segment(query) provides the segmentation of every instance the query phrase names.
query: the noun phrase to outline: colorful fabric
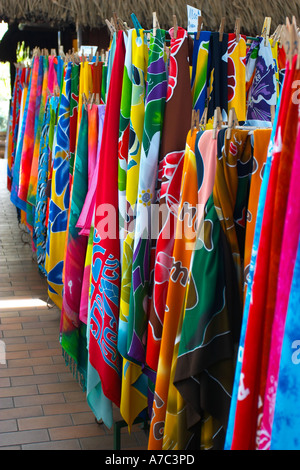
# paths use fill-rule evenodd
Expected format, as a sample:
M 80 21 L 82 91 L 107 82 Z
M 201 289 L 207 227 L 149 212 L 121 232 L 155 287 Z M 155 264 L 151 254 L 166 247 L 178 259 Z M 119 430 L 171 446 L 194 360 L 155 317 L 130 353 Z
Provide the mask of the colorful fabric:
M 256 38 L 252 43 L 247 53 L 246 62 L 247 103 L 247 119 L 267 121 L 271 121 L 271 105 L 275 106 L 277 102 L 277 88 L 274 63 L 270 44 L 268 40 L 266 47 L 264 38 Z
M 37 184 L 38 178 L 38 169 L 41 137 L 42 125 L 44 119 L 46 102 L 47 102 L 48 76 L 48 57 L 42 56 L 41 61 L 42 88 L 40 91 L 40 100 L 39 113 L 37 117 L 35 137 L 34 148 L 32 159 L 30 175 L 28 187 L 27 201 L 30 205 L 35 206 L 36 204 Z
M 76 148 L 77 136 L 78 114 L 79 90 L 79 78 L 80 66 L 77 64 L 72 64 L 71 77 L 71 87 L 70 110 L 70 129 L 69 133 L 70 137 L 70 161 L 69 159 L 70 167 L 70 179 L 72 182 L 72 179 L 74 164 Z
M 158 169 L 158 162 L 167 88 L 166 66 L 164 56 L 165 32 L 157 29 L 155 37 L 152 33 L 150 39 L 147 75 L 147 91 L 145 103 L 145 113 L 143 137 L 141 152 L 140 168 L 136 212 L 135 234 L 133 250 L 132 273 L 132 279 L 130 297 L 129 320 L 129 328 L 132 340 L 131 339 L 130 355 L 140 364 L 145 364 L 146 339 L 148 307 L 149 281 L 149 270 L 151 235 L 151 205 L 156 201 L 156 185 Z
M 261 185 L 263 178 L 266 162 L 271 134 L 271 129 L 259 129 L 254 130 L 253 157 L 253 166 L 251 176 L 251 180 L 247 212 L 246 227 L 246 233 L 244 255 L 244 288 L 243 297 L 246 298 L 247 292 L 248 275 L 250 270 L 251 256 L 254 238 L 254 235 L 256 223 L 257 211 Z
M 26 211 L 26 202 L 19 198 L 18 194 L 19 190 L 20 178 L 20 169 L 22 156 L 23 144 L 25 136 L 25 132 L 27 119 L 29 100 L 30 96 L 30 92 L 33 74 L 33 67 L 30 70 L 29 85 L 24 87 L 22 95 L 21 107 L 20 114 L 20 123 L 15 159 L 13 168 L 13 172 L 11 192 L 11 201 L 16 207 L 22 211 Z
M 92 178 L 88 186 L 88 192 L 79 218 L 76 227 L 81 228 L 80 235 L 84 236 L 88 236 L 88 242 L 82 287 L 79 318 L 83 323 L 87 324 L 88 311 L 90 287 L 90 281 L 92 254 L 93 238 L 94 227 L 93 222 L 95 207 L 95 202 L 97 183 L 99 168 L 99 155 L 102 138 L 103 124 L 105 112 L 105 105 L 93 105 L 91 109 L 88 112 L 89 124 L 93 121 L 93 125 L 89 129 L 89 139 L 88 146 L 92 153 L 92 158 L 93 160 L 94 146 L 97 147 L 96 161 L 91 164 L 94 168 Z M 92 172 L 92 167 L 88 169 Z
M 170 385 L 164 430 L 163 449 L 185 449 L 193 445 L 194 436 L 192 432 L 187 430 L 186 421 L 186 406 L 182 397 L 173 384 L 176 370 L 178 353 L 183 319 L 186 306 L 188 283 L 185 290 L 184 301 L 181 308 L 174 347 L 171 372 Z M 213 190 L 216 168 L 217 140 L 213 138 L 213 132 L 209 130 L 205 132 L 198 132 L 196 138 L 194 150 L 195 154 L 195 159 L 196 171 L 186 175 L 182 182 L 183 186 L 192 184 L 192 175 L 196 176 L 197 199 L 196 223 L 201 226 L 203 216 L 206 203 Z M 193 216 L 190 205 L 185 204 L 185 208 L 189 215 Z M 192 262 L 195 247 L 187 246 L 188 250 L 192 248 L 191 258 L 190 262 Z M 172 277 L 171 277 L 168 293 L 169 298 Z M 180 298 L 176 297 L 177 292 L 173 293 L 180 304 Z M 190 266 L 188 270 L 188 281 L 190 277 Z M 180 281 L 180 289 L 182 289 L 182 281 Z M 174 253 L 175 255 L 176 246 L 174 246 Z M 179 309 L 176 306 L 175 311 Z M 175 244 L 178 242 L 176 238 Z M 180 224 L 181 217 L 178 223 Z M 184 275 L 181 279 L 184 280 Z
M 218 156 L 214 188 L 206 206 L 202 230 L 199 234 L 193 260 L 191 276 L 179 348 L 174 384 L 178 389 L 187 404 L 187 427 L 192 430 L 199 429 L 202 419 L 211 416 L 218 431 L 215 435 L 204 433 L 206 442 L 202 442 L 205 448 L 223 449 L 224 441 L 230 404 L 230 398 L 234 372 L 234 348 L 239 339 L 239 329 L 242 313 L 240 297 L 241 273 L 240 245 L 243 239 L 245 224 L 245 212 L 247 205 L 249 175 L 251 171 L 251 146 L 247 131 L 234 131 L 230 139 L 224 139 L 226 130 L 221 130 L 218 135 Z M 214 427 L 209 423 L 212 432 Z
M 55 146 L 53 152 L 53 162 L 51 184 L 51 196 L 49 205 L 48 232 L 46 252 L 46 266 L 48 286 L 48 293 L 51 300 L 61 309 L 62 307 L 63 285 L 63 273 L 66 237 L 68 225 L 68 217 L 70 198 L 69 159 L 69 137 L 71 77 L 72 63 L 67 63 L 59 109 L 59 114 L 55 139 Z
M 125 48 L 123 36 L 123 32 L 119 30 L 107 102 L 100 155 L 100 159 L 95 210 L 95 224 L 92 267 L 91 292 L 90 330 L 89 339 L 89 359 L 91 364 L 98 373 L 101 382 L 104 395 L 119 407 L 121 395 L 121 359 L 117 349 L 117 338 L 119 311 L 120 283 L 120 248 L 118 236 L 118 189 L 117 185 L 118 171 L 118 143 L 120 110 L 125 53 Z M 108 232 L 102 222 L 106 211 L 110 211 L 109 218 L 103 223 L 108 225 Z M 110 179 L 106 178 L 109 173 Z
M 30 94 L 27 111 L 26 123 L 20 168 L 20 176 L 18 197 L 26 202 L 32 161 L 34 149 L 36 120 L 37 115 L 39 111 L 40 98 L 39 91 L 40 86 L 41 86 L 43 70 L 41 66 L 43 62 L 43 57 L 36 56 L 34 59 L 32 71 L 32 81 L 30 90 Z
M 265 381 L 265 389 L 263 415 L 261 422 L 259 448 L 264 449 L 270 447 L 272 423 L 278 378 L 281 349 L 284 333 L 285 319 L 288 303 L 299 237 L 300 224 L 298 179 L 299 175 L 299 144 L 300 140 L 299 135 L 298 104 L 293 102 L 292 98 L 286 119 L 288 128 L 286 137 L 283 141 L 278 172 L 278 181 L 276 185 L 276 195 L 274 209 L 274 217 L 278 224 L 272 231 L 272 238 L 268 292 L 267 308 L 270 312 L 269 314 L 268 335 L 270 347 L 267 374 Z M 296 71 L 293 82 L 296 86 L 295 93 L 299 95 L 300 72 Z
M 168 346 L 169 359 L 164 353 L 164 359 L 170 362 L 171 357 L 172 363 L 169 382 L 169 387 L 163 438 L 163 449 L 171 449 L 178 450 L 180 438 L 178 438 L 179 430 L 182 436 L 183 430 L 177 420 L 179 414 L 183 412 L 184 405 L 177 411 L 177 406 L 183 401 L 177 391 L 173 384 L 179 345 L 179 340 L 182 321 L 182 315 L 190 271 L 190 265 L 192 256 L 195 246 L 197 229 L 198 213 L 198 184 L 197 165 L 195 153 L 197 130 L 188 133 L 182 175 L 180 198 L 171 268 L 166 303 L 164 318 L 164 326 L 161 345 L 162 351 L 165 344 L 169 345 Z
M 245 263 L 245 279 L 247 282 L 247 289 L 245 293 L 243 316 L 240 338 L 239 350 L 238 350 L 236 366 L 234 383 L 227 429 L 225 445 L 225 450 L 231 449 L 232 441 L 234 432 L 236 409 L 237 400 L 240 399 L 242 400 L 247 397 L 249 390 L 244 388 L 244 377 L 241 373 L 243 360 L 243 354 L 245 342 L 251 297 L 255 269 L 257 260 L 257 256 L 260 236 L 266 197 L 273 155 L 273 150 L 275 143 L 277 124 L 279 117 L 279 112 L 282 110 L 281 95 L 280 95 L 274 121 L 274 125 L 272 130 L 267 153 L 267 158 L 263 173 L 263 178 L 259 195 L 254 236 L 253 241 L 249 270 Z
M 228 114 L 230 109 L 234 108 L 239 122 L 246 120 L 246 36 L 240 35 L 239 41 L 237 41 L 236 34 L 228 34 Z
M 79 371 L 86 377 L 87 360 L 86 335 L 85 325 L 81 323 L 79 317 L 81 294 L 87 244 L 87 237 L 79 235 L 79 230 L 76 226 L 78 218 L 81 212 L 88 188 L 88 113 L 83 105 L 74 165 L 73 182 L 71 195 L 68 238 L 67 243 L 67 247 L 64 262 L 64 286 L 61 319 L 61 344 L 66 354 L 74 359 Z
M 132 268 L 134 241 L 136 209 L 138 194 L 139 175 L 145 111 L 145 102 L 148 56 L 148 50 L 143 31 L 134 29 L 132 33 L 132 63 L 131 68 L 132 74 L 131 79 L 132 83 L 130 109 L 130 123 L 128 156 L 126 178 L 126 205 L 123 248 L 121 252 L 122 256 L 122 274 L 120 304 L 120 321 L 119 326 L 118 349 L 123 358 L 122 389 L 120 409 L 122 416 L 130 428 L 134 420 L 147 405 L 147 380 L 142 375 L 141 367 L 134 362 L 138 360 L 139 349 L 136 349 L 139 340 L 133 327 L 130 323 L 129 310 L 132 279 Z M 127 323 L 127 337 L 120 335 L 123 322 Z
M 210 67 L 208 70 L 209 82 L 209 88 L 208 119 L 212 118 L 217 107 L 220 107 L 222 114 L 228 112 L 228 64 L 227 60 L 228 52 L 228 34 L 224 33 L 222 41 L 220 41 L 218 32 L 212 32 L 210 39 L 210 56 L 211 54 Z
M 133 31 L 132 29 L 128 31 L 128 35 L 125 41 L 126 50 L 124 68 L 122 88 L 121 107 L 120 111 L 119 130 L 118 155 L 118 190 L 119 212 L 119 230 L 121 258 L 121 264 L 122 262 L 123 245 L 125 237 L 126 202 L 126 179 L 128 160 L 130 129 L 130 115 L 132 86 L 132 35 Z M 122 313 L 119 320 L 122 322 Z
M 285 138 L 286 120 L 291 94 L 291 85 L 294 73 L 289 73 L 288 81 L 278 119 L 277 132 L 273 153 L 273 157 L 266 197 L 256 262 L 255 274 L 253 280 L 244 347 L 243 354 L 243 362 L 241 372 L 241 389 L 236 406 L 235 424 L 232 445 L 232 449 L 255 449 L 259 435 L 256 434 L 262 409 L 266 376 L 266 371 L 270 341 L 269 323 L 271 312 L 267 309 L 268 281 L 270 270 L 270 254 L 272 233 L 274 228 L 274 209 L 278 169 L 282 146 L 282 142 Z M 266 330 L 263 326 L 266 321 Z M 276 288 L 272 294 L 276 294 Z M 243 426 L 247 421 L 247 427 Z
M 195 37 L 194 42 L 193 52 L 192 73 L 191 84 L 193 100 L 193 109 L 199 110 L 200 118 L 203 114 L 206 103 L 207 97 L 207 81 L 209 52 L 211 32 L 205 31 L 201 31 L 199 39 Z
M 300 292 L 299 288 L 300 276 L 300 242 L 298 242 L 297 256 L 293 273 L 293 278 L 289 298 L 281 355 L 276 398 L 271 440 L 271 450 L 299 450 L 299 427 L 300 423 L 299 404 L 299 392 L 300 388 L 299 373 L 299 318 Z
M 12 180 L 12 176 L 16 150 L 18 132 L 20 124 L 21 105 L 23 90 L 25 83 L 25 78 L 27 71 L 24 67 L 24 69 L 17 68 L 16 73 L 11 104 L 10 109 L 8 135 L 8 140 L 6 149 L 7 155 L 7 189 L 11 192 Z
M 192 95 L 190 87 L 190 77 L 188 61 L 188 42 L 187 33 L 183 28 L 179 28 L 175 40 L 173 27 L 170 31 L 171 41 L 169 74 L 161 149 L 159 161 L 158 186 L 157 197 L 163 220 L 159 228 L 156 246 L 152 301 L 150 308 L 146 361 L 150 368 L 157 373 L 150 428 L 148 449 L 162 449 L 162 437 L 161 430 L 164 424 L 167 403 L 170 371 L 172 357 L 167 348 L 164 352 L 166 356 L 166 362 L 162 355 L 161 345 L 167 294 L 169 279 L 172 267 L 172 260 L 175 232 L 175 223 L 177 219 L 182 175 L 187 135 L 190 127 L 192 104 Z M 178 111 L 182 115 L 182 120 L 177 120 Z M 165 370 L 163 364 L 168 364 Z M 174 341 L 169 346 L 173 347 Z M 161 369 L 159 365 L 161 360 Z
M 46 213 L 47 201 L 46 190 L 48 179 L 49 155 L 50 151 L 49 146 L 49 133 L 51 97 L 49 97 L 46 103 L 43 125 L 42 125 L 39 157 L 38 166 L 38 175 L 36 199 L 36 205 L 34 225 L 34 236 L 37 253 L 37 263 L 42 273 L 46 274 L 45 266 L 46 248 L 47 229 L 46 222 Z

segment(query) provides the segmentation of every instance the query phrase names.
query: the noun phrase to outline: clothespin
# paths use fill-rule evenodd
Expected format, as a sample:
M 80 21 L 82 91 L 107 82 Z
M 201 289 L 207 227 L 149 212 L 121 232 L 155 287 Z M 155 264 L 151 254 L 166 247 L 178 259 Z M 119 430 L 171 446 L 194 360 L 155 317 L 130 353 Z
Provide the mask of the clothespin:
M 94 93 L 93 93 L 90 98 L 90 110 L 91 110 L 93 105 L 94 99 Z
M 199 129 L 199 110 L 196 111 L 194 108 L 192 111 L 191 128 L 191 133 L 192 135 L 193 131 L 195 127 L 198 131 Z
M 231 138 L 232 129 L 237 125 L 238 125 L 238 121 L 236 113 L 235 108 L 231 108 L 229 112 L 228 124 L 228 128 L 226 134 L 226 138 L 229 139 Z
M 272 48 L 274 48 L 276 43 L 276 41 L 277 43 L 280 37 L 280 33 L 282 28 L 282 25 L 278 25 L 276 29 L 273 34 L 272 33 L 271 39 L 273 39 Z
M 133 23 L 135 30 L 136 28 L 137 37 L 140 37 L 140 31 L 142 28 L 142 27 L 139 22 L 135 14 L 133 13 L 132 12 L 131 16 Z
M 225 25 L 225 19 L 226 21 L 225 17 L 222 17 L 219 30 L 219 41 L 222 42 L 223 38 L 224 31 Z
M 88 101 L 86 96 L 84 92 L 82 95 L 82 99 L 85 109 L 87 109 Z
M 199 40 L 200 34 L 202 27 L 203 21 L 203 17 L 199 15 L 198 18 L 197 30 L 197 34 L 196 39 Z
M 178 26 L 177 19 L 176 15 L 173 15 L 173 19 L 174 33 L 174 39 L 177 39 Z
M 291 46 L 292 52 L 291 50 L 292 58 L 296 55 L 298 56 L 299 50 L 299 39 L 297 31 L 297 27 L 296 20 L 295 16 L 293 16 L 290 30 L 291 42 Z
M 105 19 L 106 24 L 110 33 L 110 34 L 112 38 L 116 30 L 112 23 L 107 19 Z
M 222 115 L 220 107 L 217 107 L 214 112 L 213 129 L 213 138 L 215 141 L 217 134 L 217 130 L 221 128 L 223 120 L 222 119 Z
M 264 22 L 261 36 L 264 38 L 264 45 L 267 46 L 267 40 L 269 39 L 270 33 L 271 24 L 272 18 L 270 17 L 265 17 L 265 18 Z
M 99 52 L 97 49 L 96 56 L 95 66 L 98 66 L 99 62 Z
M 118 16 L 118 20 L 120 28 L 121 29 L 124 31 L 127 36 L 128 36 L 127 28 L 127 24 L 120 18 Z
M 158 21 L 156 12 L 153 12 L 153 35 L 155 38 L 156 34 L 156 30 L 161 28 L 160 27 Z
M 234 31 L 236 35 L 236 42 L 239 43 L 240 37 L 240 33 L 241 19 L 239 18 L 236 19 L 235 27 L 235 31 Z
M 118 31 L 120 29 L 119 24 L 118 18 L 115 12 L 113 12 L 113 19 L 115 30 Z
M 93 58 L 93 50 L 91 47 L 91 51 L 89 57 L 89 62 L 92 62 Z
M 204 111 L 199 124 L 199 127 L 204 127 L 202 128 L 206 129 L 207 119 L 208 111 L 208 107 L 205 107 Z
M 95 104 L 98 105 L 100 105 L 100 94 L 98 93 L 97 92 L 96 97 Z

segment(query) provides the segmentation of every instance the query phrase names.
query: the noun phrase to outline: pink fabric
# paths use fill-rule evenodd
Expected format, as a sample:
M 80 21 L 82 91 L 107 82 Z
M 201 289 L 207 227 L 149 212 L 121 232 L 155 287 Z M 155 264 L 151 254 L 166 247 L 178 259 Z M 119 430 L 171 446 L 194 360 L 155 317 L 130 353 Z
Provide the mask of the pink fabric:
M 99 164 L 99 155 L 101 146 L 103 127 L 105 111 L 105 105 L 98 105 L 98 145 L 96 157 L 92 154 L 92 164 L 89 170 L 89 187 L 85 202 L 76 226 L 77 228 L 81 228 L 80 235 L 89 236 L 94 212 L 96 196 L 96 192 L 98 176 Z

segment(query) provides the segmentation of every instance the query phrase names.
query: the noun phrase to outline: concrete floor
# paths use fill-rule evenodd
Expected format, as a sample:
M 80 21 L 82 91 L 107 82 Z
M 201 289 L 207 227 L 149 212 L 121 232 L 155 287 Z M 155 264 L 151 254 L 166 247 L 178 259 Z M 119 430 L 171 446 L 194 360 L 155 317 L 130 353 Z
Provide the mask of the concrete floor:
M 3 300 L 40 299 L 47 302 L 47 288 L 45 279 L 41 276 L 31 250 L 18 223 L 15 207 L 10 203 L 10 194 L 6 188 L 6 160 L 0 158 L 0 347 L 5 348 L 5 364 L 0 365 L 0 450 L 114 450 L 114 431 L 96 423 L 93 414 L 88 407 L 84 393 L 65 364 L 59 342 L 60 311 L 55 307 L 44 306 L 32 307 L 17 306 L 10 308 L 1 304 Z M 135 424 L 130 436 L 126 427 L 121 428 L 121 450 L 145 450 L 147 446 L 147 436 L 141 424 Z M 118 410 L 114 409 L 114 418 L 117 423 L 121 418 Z

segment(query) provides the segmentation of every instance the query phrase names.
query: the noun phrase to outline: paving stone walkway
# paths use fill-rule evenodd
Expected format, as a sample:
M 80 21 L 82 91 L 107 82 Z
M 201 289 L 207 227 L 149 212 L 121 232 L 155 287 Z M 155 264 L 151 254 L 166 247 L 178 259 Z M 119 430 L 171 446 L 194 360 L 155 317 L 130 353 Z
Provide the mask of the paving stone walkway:
M 64 362 L 59 341 L 60 310 L 55 307 L 47 306 L 47 288 L 45 279 L 41 276 L 24 232 L 18 223 L 16 210 L 10 201 L 10 194 L 6 188 L 6 160 L 0 158 L 0 360 L 5 364 L 0 364 L 0 450 L 114 450 L 114 442 L 113 429 L 109 430 L 103 425 L 97 424 L 86 402 L 86 396 Z M 147 448 L 147 436 L 141 424 L 135 424 L 130 436 L 126 427 L 121 428 L 121 450 L 143 450 Z M 44 302 L 43 306 L 26 307 L 24 299 L 38 299 Z M 117 423 L 121 419 L 119 410 L 114 409 L 114 418 Z M 10 306 L 13 301 L 20 301 L 21 305 Z

